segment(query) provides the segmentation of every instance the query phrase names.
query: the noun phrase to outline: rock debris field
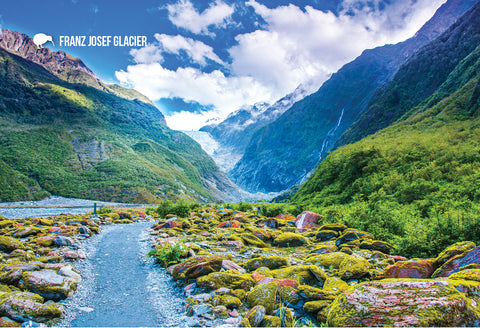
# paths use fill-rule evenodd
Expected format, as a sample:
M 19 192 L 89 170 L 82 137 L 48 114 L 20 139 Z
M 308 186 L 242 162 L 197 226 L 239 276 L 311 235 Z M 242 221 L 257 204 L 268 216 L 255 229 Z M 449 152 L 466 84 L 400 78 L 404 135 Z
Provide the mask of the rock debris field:
M 208 326 L 281 327 L 304 326 L 480 326 L 480 248 L 468 241 L 453 244 L 433 259 L 408 259 L 396 254 L 392 244 L 375 239 L 372 234 L 339 224 L 325 223 L 321 215 L 307 211 L 296 217 L 285 214 L 274 217 L 264 217 L 253 212 L 241 212 L 215 207 L 205 207 L 185 218 L 169 215 L 163 219 L 152 217 L 140 211 L 115 212 L 98 216 L 65 214 L 52 217 L 0 220 L 0 326 L 36 325 L 142 327 L 148 326 L 181 327 Z

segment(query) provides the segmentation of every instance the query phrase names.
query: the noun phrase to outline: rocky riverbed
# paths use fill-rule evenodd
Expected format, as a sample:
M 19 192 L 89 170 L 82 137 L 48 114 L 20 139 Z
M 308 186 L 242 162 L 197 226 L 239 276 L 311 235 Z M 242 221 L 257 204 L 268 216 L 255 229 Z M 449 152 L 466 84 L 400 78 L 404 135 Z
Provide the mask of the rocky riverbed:
M 305 212 L 298 216 L 280 215 L 274 218 L 263 217 L 253 212 L 238 212 L 228 209 L 210 207 L 184 218 L 169 216 L 155 225 L 152 232 L 156 242 L 155 250 L 151 252 L 162 263 L 166 265 L 174 280 L 183 287 L 188 298 L 185 313 L 189 315 L 188 326 L 242 326 L 246 327 L 339 326 L 480 326 L 480 247 L 469 241 L 453 244 L 435 258 L 425 259 L 409 259 L 394 254 L 393 246 L 386 242 L 377 240 L 371 233 L 350 228 L 342 224 L 326 224 L 320 214 Z
M 131 223 L 145 219 L 146 215 L 142 212 L 102 214 L 95 218 L 89 215 L 76 215 L 72 214 L 37 218 L 17 219 L 0 218 L 0 326 L 19 326 L 27 323 L 35 325 L 40 324 L 57 324 L 65 311 L 64 303 L 66 299 L 72 296 L 83 279 L 78 271 L 74 269 L 74 263 L 79 260 L 85 259 L 87 255 L 83 248 L 83 241 L 97 234 L 100 230 L 100 226 L 121 223 Z

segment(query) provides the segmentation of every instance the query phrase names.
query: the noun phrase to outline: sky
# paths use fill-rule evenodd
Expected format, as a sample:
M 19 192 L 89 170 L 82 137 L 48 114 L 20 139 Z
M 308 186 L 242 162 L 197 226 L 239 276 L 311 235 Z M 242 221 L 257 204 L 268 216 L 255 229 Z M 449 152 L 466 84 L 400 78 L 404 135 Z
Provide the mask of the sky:
M 316 91 L 330 75 L 361 54 L 363 50 L 390 43 L 396 43 L 411 37 L 446 0 L 254 0 L 242 1 L 220 0 L 140 0 L 136 1 L 124 0 L 2 0 L 0 8 L 0 28 L 18 31 L 32 36 L 40 32 L 52 36 L 55 44 L 45 44 L 53 51 L 62 50 L 82 59 L 102 81 L 136 89 L 151 99 L 164 114 L 169 127 L 180 130 L 197 130 L 212 118 L 224 118 L 237 109 L 260 102 L 272 103 L 293 91 L 300 85 L 312 92 Z M 86 47 L 60 45 L 60 36 L 99 36 L 146 36 L 147 44 L 140 47 L 124 46 Z

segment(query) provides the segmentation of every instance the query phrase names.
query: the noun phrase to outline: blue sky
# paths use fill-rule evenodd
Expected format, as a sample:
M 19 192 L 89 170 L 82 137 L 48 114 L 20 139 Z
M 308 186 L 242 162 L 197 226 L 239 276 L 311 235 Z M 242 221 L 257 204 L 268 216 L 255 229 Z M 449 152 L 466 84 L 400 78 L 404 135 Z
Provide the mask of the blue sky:
M 294 90 L 301 84 L 312 93 L 334 72 L 368 48 L 401 41 L 413 35 L 433 14 L 445 0 L 256 0 L 242 1 L 220 0 L 199 1 L 187 0 L 156 1 L 152 0 L 126 1 L 70 0 L 3 0 L 0 9 L 0 27 L 32 35 L 41 32 L 52 35 L 56 46 L 46 45 L 53 50 L 63 50 L 81 59 L 104 81 L 134 88 L 151 98 L 164 113 L 170 126 L 176 129 L 199 129 L 208 119 L 225 116 L 238 108 L 263 101 L 271 103 Z M 59 47 L 59 35 L 147 35 L 148 45 L 142 48 L 120 47 Z

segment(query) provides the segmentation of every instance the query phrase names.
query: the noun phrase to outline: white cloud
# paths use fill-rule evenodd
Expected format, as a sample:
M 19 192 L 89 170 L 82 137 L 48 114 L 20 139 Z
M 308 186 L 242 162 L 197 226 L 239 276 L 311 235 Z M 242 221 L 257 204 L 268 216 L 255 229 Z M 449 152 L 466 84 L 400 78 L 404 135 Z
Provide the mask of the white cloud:
M 148 64 L 156 62 L 163 62 L 163 57 L 161 53 L 161 49 L 159 49 L 159 47 L 152 44 L 150 44 L 146 46 L 138 49 L 134 49 L 130 50 L 130 54 L 133 58 L 134 62 L 138 64 Z
M 170 4 L 166 7 L 168 12 L 170 21 L 176 26 L 192 32 L 196 34 L 215 35 L 209 31 L 209 26 L 224 27 L 229 23 L 231 16 L 234 12 L 234 5 L 230 6 L 219 0 L 210 5 L 207 9 L 200 13 L 195 9 L 192 3 L 188 0 L 182 0 L 175 4 Z
M 215 116 L 224 116 L 246 103 L 257 102 L 267 98 L 271 98 L 270 89 L 264 86 L 250 77 L 244 76 L 227 77 L 220 71 L 216 70 L 209 73 L 205 73 L 198 69 L 189 67 L 185 68 L 179 68 L 175 71 L 164 68 L 160 63 L 129 65 L 126 71 L 119 71 L 115 73 L 117 79 L 124 85 L 134 88 L 154 101 L 164 98 L 170 98 L 179 97 L 188 102 L 196 102 L 206 105 L 214 105 L 214 112 L 203 115 L 204 119 L 195 123 L 198 129 L 206 120 Z M 185 125 L 194 123 L 183 121 Z
M 160 47 L 162 51 L 178 55 L 181 55 L 181 51 L 185 51 L 189 58 L 193 60 L 193 61 L 202 65 L 206 65 L 206 59 L 209 59 L 220 64 L 225 64 L 214 52 L 213 48 L 200 41 L 189 38 L 184 37 L 180 35 L 172 36 L 164 34 L 155 34 L 155 38 L 158 40 Z
M 272 102 L 293 91 L 299 84 L 314 80 L 317 88 L 334 72 L 359 55 L 365 49 L 401 41 L 413 35 L 432 15 L 445 0 L 396 0 L 379 11 L 380 0 L 372 0 L 373 7 L 359 9 L 354 0 L 344 0 L 345 9 L 338 16 L 330 12 L 326 13 L 309 6 L 302 8 L 292 5 L 269 8 L 253 0 L 247 2 L 265 22 L 262 29 L 236 36 L 237 44 L 229 49 L 231 63 L 224 66 L 228 76 L 217 70 L 209 73 L 190 67 L 168 70 L 159 63 L 138 62 L 143 64 L 128 66 L 126 70 L 115 73 L 120 82 L 131 86 L 153 99 L 178 97 L 188 101 L 194 101 L 206 106 L 213 106 L 215 111 L 196 114 L 181 112 L 166 118 L 172 127 L 182 129 L 193 126 L 199 127 L 208 119 L 215 116 L 227 117 L 228 113 L 244 105 L 251 105 L 260 101 Z M 172 22 L 195 33 L 207 33 L 210 24 L 223 24 L 229 15 L 212 14 L 213 8 L 227 6 L 218 1 L 202 13 L 198 13 L 190 2 L 184 0 L 168 7 Z M 204 65 L 206 58 L 223 64 L 211 47 L 199 41 L 179 36 L 157 34 L 156 37 L 163 52 L 169 52 L 179 56 L 183 50 L 194 62 Z

